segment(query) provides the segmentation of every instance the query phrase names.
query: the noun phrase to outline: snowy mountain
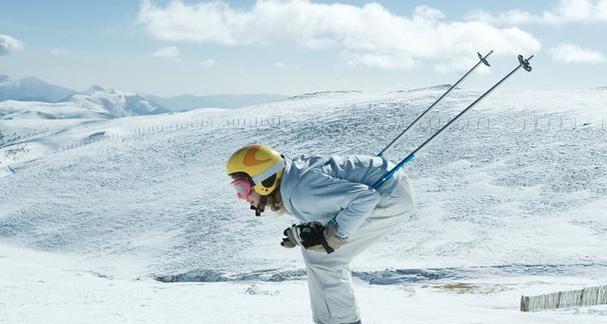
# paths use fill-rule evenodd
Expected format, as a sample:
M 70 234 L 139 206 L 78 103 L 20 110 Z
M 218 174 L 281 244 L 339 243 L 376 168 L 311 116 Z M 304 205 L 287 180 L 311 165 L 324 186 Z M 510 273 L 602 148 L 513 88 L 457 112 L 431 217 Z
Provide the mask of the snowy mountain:
M 280 248 L 282 230 L 296 221 L 293 217 L 268 214 L 258 219 L 235 197 L 224 171 L 225 161 L 235 149 L 253 142 L 267 143 L 286 155 L 376 154 L 445 90 L 441 89 L 374 94 L 344 93 L 307 96 L 238 109 L 210 110 L 92 120 L 15 118 L 0 120 L 0 128 L 7 136 L 20 137 L 0 149 L 0 303 L 7 311 L 8 321 L 78 323 L 93 318 L 95 323 L 146 322 L 165 317 L 176 323 L 282 323 L 286 317 L 297 323 L 309 322 L 303 264 L 299 252 Z M 421 151 L 406 169 L 416 188 L 417 211 L 411 220 L 357 258 L 352 266 L 365 320 L 370 323 L 521 323 L 602 323 L 607 315 L 607 308 L 581 308 L 558 312 L 521 313 L 518 309 L 519 296 L 571 289 L 604 282 L 607 269 L 607 183 L 604 108 L 607 97 L 605 90 L 496 92 Z M 481 94 L 471 90 L 455 90 L 385 155 L 393 162 L 400 159 Z M 69 100 L 96 111 L 125 115 L 125 94 L 97 88 Z M 118 108 L 106 109 L 103 98 Z M 56 309 L 74 309 L 68 316 Z M 36 111 L 37 103 L 21 108 Z M 22 312 L 26 304 L 37 312 Z
M 12 100 L 0 102 L 0 119 L 105 119 L 129 116 L 157 114 L 169 112 L 165 108 L 150 102 L 138 95 L 131 93 L 122 92 L 114 89 L 105 89 L 98 86 L 94 86 L 83 92 L 73 95 L 60 102 L 52 103 L 42 102 L 16 101 Z
M 283 100 L 289 97 L 287 96 L 268 94 L 218 95 L 201 96 L 187 95 L 176 96 L 167 98 L 151 95 L 142 96 L 138 94 L 123 92 L 113 89 L 108 89 L 95 85 L 83 92 L 79 92 L 60 86 L 50 84 L 36 77 L 29 77 L 15 80 L 6 75 L 0 74 L 0 101 L 24 101 L 53 103 L 69 101 L 82 105 L 85 110 L 97 111 L 92 106 L 103 106 L 110 116 L 118 117 L 134 115 L 151 114 L 185 111 L 200 108 L 234 108 Z
M 178 96 L 165 98 L 157 96 L 149 95 L 144 97 L 151 102 L 155 102 L 168 109 L 175 112 L 184 111 L 200 108 L 206 108 L 210 107 L 215 108 L 235 108 L 271 102 L 283 100 L 287 98 L 287 96 L 268 94 L 254 94 L 232 95 L 220 95 L 198 96 L 188 94 Z
M 113 89 L 105 89 L 102 87 L 94 85 L 82 93 L 72 95 L 67 100 L 86 110 L 95 111 L 103 110 L 113 117 L 119 117 L 143 115 L 158 114 L 169 112 L 167 109 L 155 103 L 153 103 L 138 95 L 133 93 L 123 92 Z
M 60 101 L 76 93 L 76 91 L 60 86 L 50 84 L 36 77 L 30 77 L 14 80 L 6 75 L 0 75 L 0 101 L 10 100 L 29 101 L 56 102 Z

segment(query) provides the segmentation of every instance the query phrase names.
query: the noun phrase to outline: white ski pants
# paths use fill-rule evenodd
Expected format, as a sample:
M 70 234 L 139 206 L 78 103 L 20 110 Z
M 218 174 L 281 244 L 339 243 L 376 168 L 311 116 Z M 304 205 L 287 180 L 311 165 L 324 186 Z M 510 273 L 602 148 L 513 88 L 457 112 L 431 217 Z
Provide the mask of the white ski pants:
M 314 322 L 318 324 L 335 324 L 356 323 L 361 318 L 355 298 L 350 267 L 351 260 L 358 255 L 376 241 L 395 229 L 412 214 L 414 206 L 414 192 L 407 176 L 400 172 L 397 177 L 399 183 L 392 192 L 390 198 L 387 202 L 377 206 L 369 217 L 354 234 L 349 237 L 346 244 L 331 254 L 322 253 L 301 249 L 306 265 L 307 277 Z

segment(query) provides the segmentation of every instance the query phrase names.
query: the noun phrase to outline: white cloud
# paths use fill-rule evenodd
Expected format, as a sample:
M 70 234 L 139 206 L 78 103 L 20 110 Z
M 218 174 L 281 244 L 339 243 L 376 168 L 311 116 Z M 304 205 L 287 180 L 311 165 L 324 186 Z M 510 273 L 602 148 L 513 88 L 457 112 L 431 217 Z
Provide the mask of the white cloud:
M 598 19 L 605 21 L 607 21 L 607 0 L 603 0 L 599 2 L 596 7 L 596 15 Z
M 67 49 L 63 48 L 54 48 L 50 50 L 49 53 L 52 56 L 56 56 L 65 55 L 71 53 L 71 51 Z
M 560 0 L 556 6 L 548 10 L 538 14 L 533 14 L 529 12 L 516 9 L 503 12 L 495 15 L 483 10 L 476 10 L 467 15 L 468 20 L 481 21 L 492 24 L 507 25 L 517 25 L 530 23 L 545 24 L 559 24 L 573 22 L 607 22 L 607 0 Z
M 12 37 L 8 35 L 2 34 L 0 34 L 0 55 L 7 55 L 14 52 L 23 50 L 24 46 L 23 42 Z
M 275 68 L 280 69 L 286 69 L 286 67 L 287 67 L 285 63 L 281 62 L 274 62 L 273 65 Z
M 281 1 L 277 0 L 259 0 L 248 10 L 233 9 L 227 2 L 206 2 L 195 4 L 187 4 L 180 1 L 172 1 L 164 7 L 155 5 L 149 0 L 142 0 L 138 20 L 152 37 L 169 41 L 211 42 L 225 45 L 244 44 L 262 45 L 271 44 L 289 44 L 310 49 L 330 48 L 341 51 L 349 65 L 374 67 L 388 70 L 413 68 L 421 60 L 430 60 L 437 64 L 451 64 L 451 57 L 474 56 L 477 51 L 496 50 L 496 55 L 525 54 L 537 51 L 540 47 L 539 41 L 530 34 L 517 28 L 498 28 L 483 22 L 467 22 L 447 21 L 444 14 L 439 10 L 426 6 L 418 6 L 410 17 L 395 15 L 376 2 L 360 6 L 341 4 L 323 4 L 302 0 Z
M 390 54 L 383 54 L 367 53 L 365 54 L 348 54 L 349 58 L 347 61 L 348 65 L 355 67 L 359 66 L 377 68 L 388 70 L 405 70 L 415 67 L 415 60 L 409 56 L 401 56 Z
M 203 67 L 212 67 L 216 65 L 216 61 L 213 59 L 207 59 L 203 61 L 199 64 Z
M 604 62 L 606 59 L 602 53 L 580 47 L 576 45 L 570 44 L 562 44 L 562 45 L 552 48 L 549 51 L 550 54 L 555 61 L 570 63 L 595 63 Z
M 180 60 L 180 54 L 178 48 L 173 46 L 169 46 L 171 47 L 164 47 L 151 54 L 152 57 L 178 61 Z
M 469 68 L 479 61 L 476 57 L 466 56 L 467 57 L 461 56 L 459 57 L 454 57 L 451 61 L 444 63 L 440 63 L 435 65 L 434 70 L 440 73 L 447 73 L 455 71 L 460 71 L 464 67 Z M 477 73 L 485 74 L 490 72 L 490 68 L 484 65 L 485 64 L 480 64 L 475 70 L 476 74 Z

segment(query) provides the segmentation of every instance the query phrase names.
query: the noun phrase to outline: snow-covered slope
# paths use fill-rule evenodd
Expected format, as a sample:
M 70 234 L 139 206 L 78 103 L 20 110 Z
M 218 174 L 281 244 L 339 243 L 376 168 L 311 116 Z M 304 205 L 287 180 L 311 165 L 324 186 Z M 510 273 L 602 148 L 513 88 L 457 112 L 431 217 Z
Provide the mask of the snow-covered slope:
M 40 102 L 18 101 L 9 100 L 0 102 L 0 119 L 8 120 L 15 119 L 102 119 L 113 118 L 113 116 L 99 105 L 95 106 L 91 105 L 85 107 L 73 101 L 67 101 L 54 103 Z
M 0 75 L 0 101 L 8 100 L 31 101 L 56 102 L 64 99 L 76 93 L 74 90 L 59 86 L 50 84 L 38 78 L 30 77 L 15 80 L 5 75 Z
M 231 95 L 218 95 L 198 96 L 188 94 L 178 96 L 165 98 L 151 95 L 146 95 L 144 98 L 149 101 L 157 103 L 166 108 L 174 112 L 185 111 L 200 108 L 235 108 L 282 100 L 287 98 L 287 96 L 268 94 L 253 94 Z
M 197 110 L 172 115 L 138 116 L 66 125 L 56 131 L 33 135 L 23 134 L 19 142 L 0 149 L 0 168 L 6 168 L 0 182 L 0 243 L 79 257 L 79 268 L 119 280 L 156 278 L 162 281 L 235 281 L 229 289 L 246 290 L 240 283 L 260 282 L 261 290 L 288 294 L 283 288 L 301 283 L 304 268 L 297 252 L 279 247 L 282 230 L 296 220 L 287 216 L 254 217 L 244 204 L 236 201 L 224 172 L 225 159 L 239 146 L 262 141 L 288 155 L 311 154 L 376 154 L 443 91 L 431 88 L 417 91 L 385 94 L 341 93 L 305 97 L 233 110 Z M 607 269 L 607 183 L 604 109 L 607 98 L 605 91 L 495 93 L 418 154 L 407 170 L 417 189 L 418 213 L 406 224 L 359 257 L 353 265 L 358 285 L 372 297 L 375 288 L 366 284 L 392 284 L 407 296 L 376 293 L 384 301 L 419 304 L 420 300 L 431 301 L 464 304 L 456 319 L 466 322 L 466 313 L 479 311 L 493 319 L 518 321 L 515 297 L 523 293 L 535 293 L 599 282 Z M 435 131 L 439 122 L 453 116 L 479 95 L 478 91 L 456 90 L 386 155 L 396 161 Z M 571 313 L 529 317 L 533 321 L 569 322 Z M 415 317 L 415 310 L 402 313 L 407 322 L 428 323 L 434 317 Z M 451 293 L 439 287 L 455 282 L 471 289 Z M 296 317 L 306 313 L 304 294 L 297 296 Z M 67 144 L 96 135 L 101 139 L 62 150 Z M 604 315 L 581 312 L 585 321 L 604 320 Z M 253 323 L 274 323 L 281 317 L 252 318 Z M 1 121 L 16 132 L 22 120 Z M 375 322 L 401 323 L 376 314 Z M 452 297 L 462 292 L 469 297 Z

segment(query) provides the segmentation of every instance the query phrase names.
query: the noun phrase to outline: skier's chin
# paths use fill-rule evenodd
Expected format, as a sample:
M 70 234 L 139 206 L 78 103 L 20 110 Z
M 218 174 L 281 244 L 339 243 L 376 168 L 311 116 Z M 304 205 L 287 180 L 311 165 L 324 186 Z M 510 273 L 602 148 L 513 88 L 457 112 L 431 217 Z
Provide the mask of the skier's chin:
M 282 215 L 285 214 L 285 211 L 283 207 L 278 208 L 274 207 L 271 203 L 270 208 L 272 211 L 273 212 L 278 215 Z

